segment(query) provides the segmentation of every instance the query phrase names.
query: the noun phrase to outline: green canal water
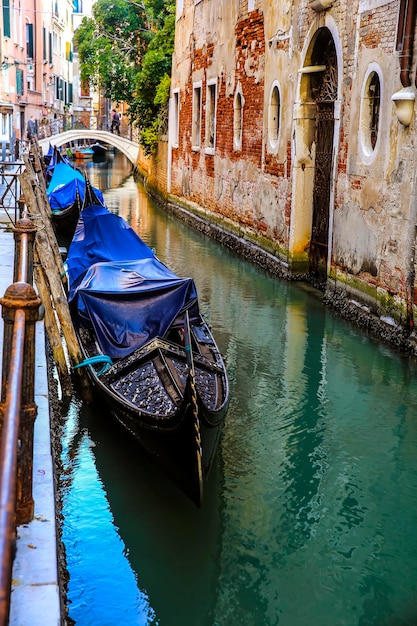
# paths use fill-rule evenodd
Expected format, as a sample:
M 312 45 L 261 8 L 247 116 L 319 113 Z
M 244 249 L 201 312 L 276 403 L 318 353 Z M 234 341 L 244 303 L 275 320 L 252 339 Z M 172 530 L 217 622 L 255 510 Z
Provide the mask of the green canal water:
M 70 579 L 68 585 L 69 616 L 77 625 L 90 626 L 411 626 L 417 624 L 417 364 L 333 315 L 311 290 L 272 277 L 169 216 L 148 199 L 142 186 L 133 181 L 124 159 L 117 157 L 110 163 L 88 167 L 93 184 L 104 190 L 107 206 L 125 217 L 166 264 L 179 274 L 195 278 L 202 310 L 210 323 L 227 364 L 231 389 L 231 404 L 203 507 L 197 510 L 175 486 L 144 457 L 133 441 L 104 413 L 85 405 L 76 397 L 61 410 L 66 421 L 63 437 L 61 492 L 63 505 L 63 535 Z

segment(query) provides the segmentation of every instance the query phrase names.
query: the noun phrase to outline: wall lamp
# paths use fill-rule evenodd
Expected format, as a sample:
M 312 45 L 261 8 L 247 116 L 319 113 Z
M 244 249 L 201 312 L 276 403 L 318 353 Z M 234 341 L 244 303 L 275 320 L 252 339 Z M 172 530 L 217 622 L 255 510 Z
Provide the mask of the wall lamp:
M 21 61 L 14 60 L 13 62 L 9 62 L 3 61 L 0 65 L 0 69 L 6 70 L 10 68 L 11 67 L 16 67 L 19 65 L 27 65 Z
M 334 0 L 310 0 L 309 3 L 309 7 L 318 12 L 326 11 L 327 10 L 333 6 Z
M 398 119 L 401 124 L 405 126 L 409 126 L 411 122 L 414 113 L 415 93 L 412 87 L 406 87 L 401 89 L 397 92 L 392 95 L 391 100 L 395 103 L 396 107 L 396 114 Z

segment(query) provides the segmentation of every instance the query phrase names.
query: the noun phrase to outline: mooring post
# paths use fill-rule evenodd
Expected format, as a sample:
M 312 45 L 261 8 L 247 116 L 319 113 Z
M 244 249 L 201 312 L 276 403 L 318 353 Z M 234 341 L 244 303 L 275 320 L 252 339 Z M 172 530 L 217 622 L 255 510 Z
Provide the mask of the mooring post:
M 8 383 L 8 375 L 10 368 L 10 364 L 14 356 L 12 349 L 16 312 L 22 309 L 25 313 L 24 353 L 21 392 L 22 396 L 19 420 L 19 446 L 17 466 L 16 524 L 17 526 L 29 522 L 33 519 L 34 509 L 34 503 L 32 494 L 33 478 L 33 444 L 34 424 L 37 413 L 37 406 L 34 400 L 35 393 L 35 324 L 38 318 L 38 310 L 41 302 L 34 289 L 31 285 L 25 282 L 16 282 L 9 286 L 0 301 L 4 325 L 0 423 L 0 438 L 3 427 L 4 412 Z
M 13 282 L 22 281 L 33 285 L 33 249 L 37 228 L 31 219 L 23 217 L 17 221 L 13 229 L 15 245 L 14 263 Z M 27 274 L 22 276 L 20 274 Z
M 26 210 L 26 206 L 25 202 L 24 197 L 25 196 L 21 195 L 17 203 L 18 208 L 18 212 L 19 218 L 23 217 L 24 215 L 24 211 Z M 17 221 L 17 219 L 14 220 Z

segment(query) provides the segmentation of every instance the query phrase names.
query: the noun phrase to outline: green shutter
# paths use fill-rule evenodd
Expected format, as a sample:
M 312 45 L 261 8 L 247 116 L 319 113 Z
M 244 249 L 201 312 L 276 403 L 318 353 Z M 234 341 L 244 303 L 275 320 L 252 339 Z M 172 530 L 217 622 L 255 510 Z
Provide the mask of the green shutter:
M 29 58 L 33 59 L 34 57 L 34 52 L 33 31 L 33 23 L 32 25 L 31 23 L 26 25 L 26 48 L 27 58 Z
M 24 84 L 23 77 L 24 75 L 23 70 L 17 69 L 16 70 L 16 91 L 17 95 L 23 95 L 24 93 Z
M 11 34 L 10 10 L 10 0 L 3 0 L 2 5 L 3 3 L 3 20 L 4 36 L 10 38 Z
M 43 32 L 43 61 L 46 62 L 47 60 L 47 44 L 46 29 L 44 26 L 42 30 Z

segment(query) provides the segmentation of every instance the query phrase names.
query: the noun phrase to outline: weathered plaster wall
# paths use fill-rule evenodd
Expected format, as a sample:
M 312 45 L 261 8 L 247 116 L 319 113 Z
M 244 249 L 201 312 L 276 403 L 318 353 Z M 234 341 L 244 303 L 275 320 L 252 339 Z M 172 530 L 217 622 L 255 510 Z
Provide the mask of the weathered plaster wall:
M 265 94 L 265 39 L 263 14 L 259 11 L 243 14 L 236 4 L 224 8 L 223 3 L 215 10 L 213 6 L 220 3 L 200 3 L 195 7 L 194 20 L 195 47 L 190 51 L 191 63 L 184 63 L 174 78 L 173 87 L 181 89 L 181 84 L 187 84 L 181 103 L 181 124 L 186 130 L 178 149 L 173 154 L 172 192 L 188 198 L 223 215 L 269 235 L 273 239 L 285 241 L 287 228 L 285 213 L 276 210 L 277 205 L 287 203 L 289 167 L 285 166 L 289 152 L 287 142 L 281 144 L 281 161 L 270 159 L 267 167 L 271 169 L 272 177 L 263 175 L 263 149 Z M 202 80 L 203 110 L 205 106 L 207 80 L 218 78 L 217 125 L 215 155 L 207 154 L 204 148 L 205 125 L 203 120 L 202 133 L 203 145 L 200 151 L 193 151 L 191 146 L 192 106 L 190 95 L 194 83 Z M 233 133 L 233 118 L 234 96 L 238 88 L 244 100 L 242 144 L 240 150 L 234 150 Z M 275 19 L 275 32 L 279 31 L 280 19 Z M 288 46 L 289 37 L 287 33 L 283 45 Z M 275 173 L 286 174 L 284 183 L 284 177 L 278 178 Z M 290 124 L 291 114 L 287 112 L 287 119 Z M 288 5 L 285 12 L 289 21 Z M 186 78 L 185 71 L 190 72 Z
M 315 168 L 315 106 L 311 92 L 311 80 L 299 71 L 312 63 L 313 41 L 320 29 L 328 29 L 335 43 L 338 68 L 338 92 L 335 107 L 334 167 L 331 185 L 328 272 L 345 288 L 354 283 L 357 296 L 362 289 L 368 300 L 371 292 L 377 306 L 401 309 L 413 290 L 414 245 L 416 216 L 415 181 L 415 116 L 408 128 L 398 122 L 391 97 L 400 87 L 398 53 L 395 48 L 400 0 L 336 0 L 330 10 L 317 13 L 310 8 L 308 0 L 256 0 L 252 11 L 248 11 L 248 1 L 184 0 L 184 11 L 178 16 L 171 88 L 179 91 L 179 146 L 172 148 L 169 160 L 171 193 L 192 206 L 200 206 L 239 228 L 297 268 L 296 259 L 308 261 L 312 216 L 312 199 Z M 367 144 L 370 125 L 365 111 L 369 105 L 365 91 L 366 80 L 373 70 L 379 74 L 381 89 L 380 112 L 377 144 L 372 151 Z M 205 146 L 208 83 L 217 80 L 216 141 L 214 151 Z M 192 146 L 193 108 L 193 86 L 202 85 L 201 147 Z M 269 136 L 271 91 L 276 85 L 281 96 L 278 141 L 271 142 Z M 242 145 L 235 145 L 235 99 L 237 91 L 242 96 Z
M 409 173 L 415 158 L 408 152 L 406 168 L 399 151 L 402 138 L 406 135 L 413 141 L 411 129 L 404 129 L 397 120 L 391 95 L 400 88 L 398 62 L 395 46 L 398 14 L 398 2 L 359 2 L 354 47 L 351 42 L 345 51 L 350 53 L 345 62 L 342 127 L 343 144 L 340 156 L 339 176 L 336 183 L 332 261 L 335 266 L 406 300 L 409 292 L 409 270 L 411 213 L 414 209 L 411 195 L 414 187 L 414 176 Z M 364 87 L 367 75 L 372 70 L 377 71 L 381 80 L 380 118 L 377 143 L 371 155 L 364 147 L 364 136 L 368 131 L 363 122 L 363 109 L 368 105 L 364 93 Z M 354 42 L 351 34 L 348 41 Z

